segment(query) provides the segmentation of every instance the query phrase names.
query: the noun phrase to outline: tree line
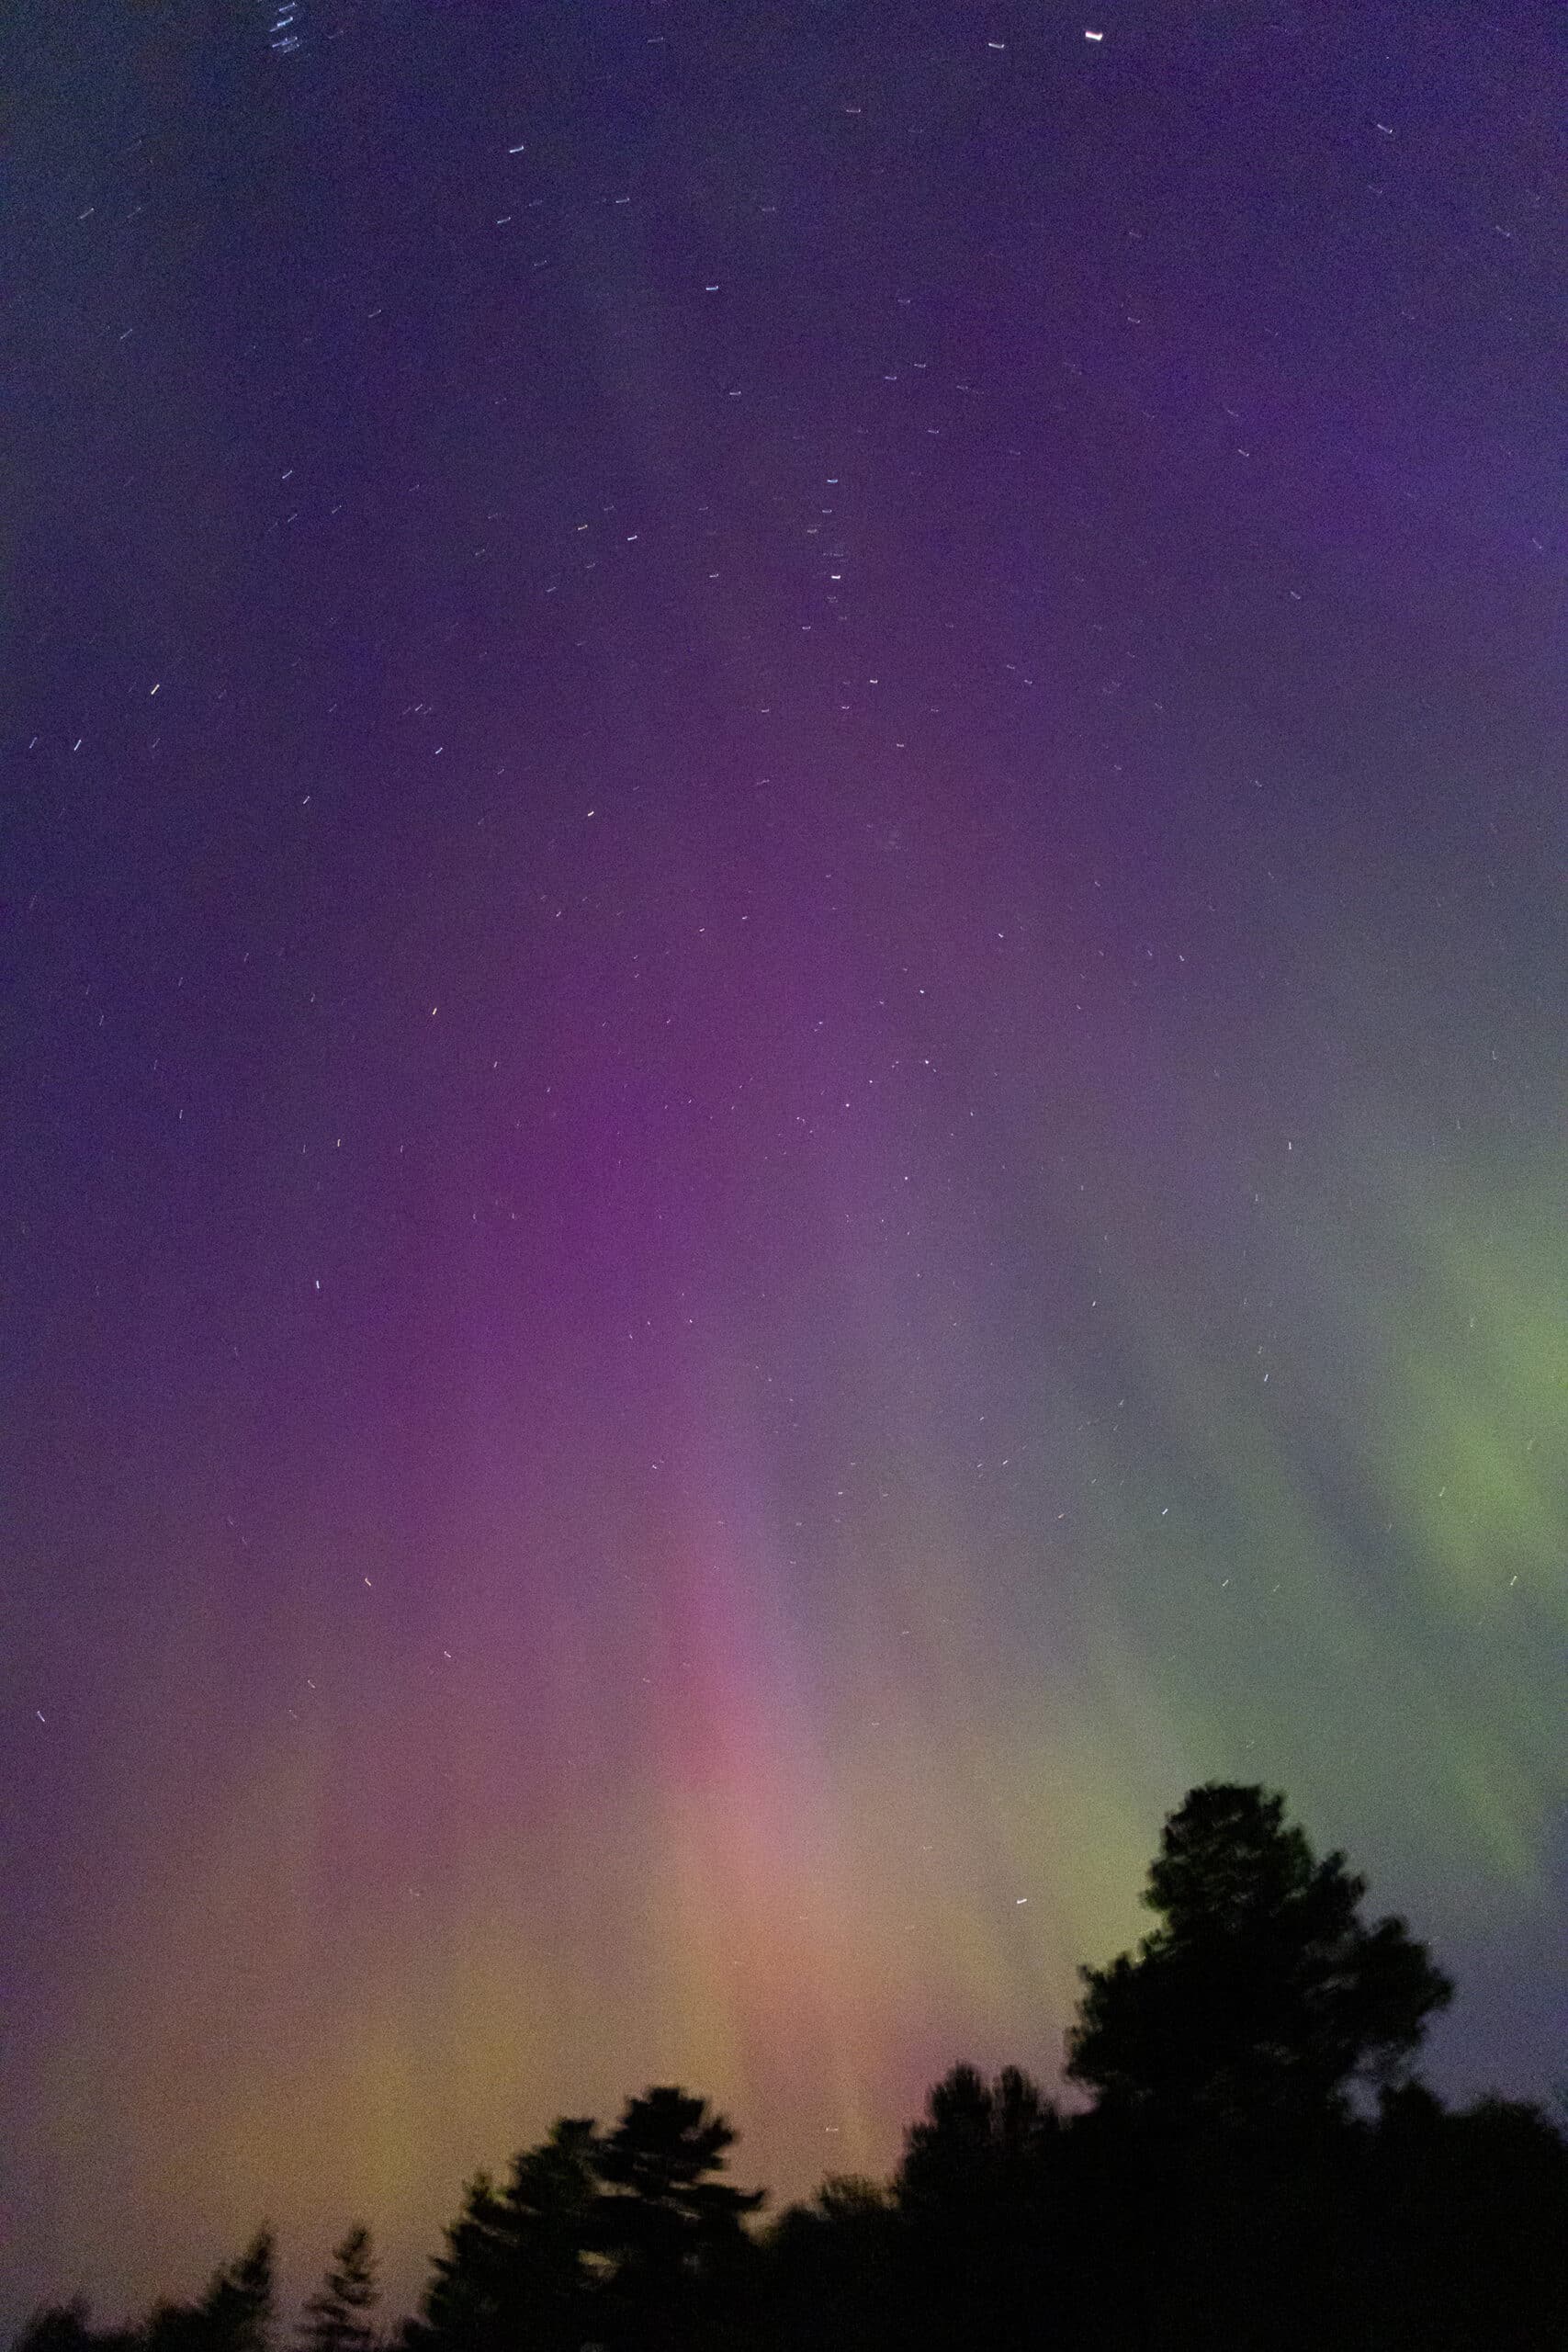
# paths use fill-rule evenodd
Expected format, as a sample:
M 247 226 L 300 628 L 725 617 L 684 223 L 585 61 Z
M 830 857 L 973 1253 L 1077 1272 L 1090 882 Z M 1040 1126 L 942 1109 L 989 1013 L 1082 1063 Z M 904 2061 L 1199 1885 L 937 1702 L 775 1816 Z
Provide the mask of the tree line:
M 764 2222 L 764 2194 L 725 2178 L 736 2134 L 702 2097 L 665 2085 L 629 2099 L 615 2125 L 562 2117 L 498 2179 L 481 2171 L 468 2185 L 412 2319 L 382 2324 L 369 2231 L 348 2230 L 296 2331 L 299 2352 L 942 2352 L 1221 2347 L 1224 2352 L 1545 2352 L 1568 2346 L 1568 2137 L 1540 2106 L 1493 2097 L 1450 2109 L 1412 2072 L 1425 2030 L 1454 1988 L 1401 1918 L 1362 1919 L 1366 1883 L 1337 1851 L 1319 1860 L 1277 1793 L 1213 1782 L 1193 1790 L 1167 1821 L 1143 1899 L 1156 1925 L 1105 1968 L 1086 1967 L 1064 2069 L 1080 2101 L 1066 2110 L 1016 2067 L 989 2079 L 960 2064 L 933 2087 L 889 2181 L 830 2176 L 809 2199 Z M 79 2302 L 37 2312 L 14 2352 L 276 2352 L 273 2237 L 265 2228 L 192 2302 L 160 2302 L 135 2326 L 97 2330 Z

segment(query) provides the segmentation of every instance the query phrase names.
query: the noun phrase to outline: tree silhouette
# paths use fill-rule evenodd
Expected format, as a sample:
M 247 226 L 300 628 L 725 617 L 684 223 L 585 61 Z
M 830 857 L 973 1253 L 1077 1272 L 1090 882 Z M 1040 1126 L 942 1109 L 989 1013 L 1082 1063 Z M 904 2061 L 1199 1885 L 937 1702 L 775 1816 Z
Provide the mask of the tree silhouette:
M 1032 2079 L 1010 2066 L 989 2085 L 972 2065 L 959 2064 L 931 2091 L 925 2118 L 910 2126 L 894 2189 L 907 2228 L 908 2269 L 916 2292 L 909 2330 L 916 2343 L 956 2346 L 969 2340 L 982 2313 L 987 2342 L 1000 2346 L 1038 2341 L 1043 2304 L 1054 2301 L 1049 2281 L 1049 2211 L 1061 2144 L 1062 2121 Z
M 370 2315 L 378 2299 L 370 2233 L 364 2224 L 355 2224 L 333 2251 L 332 2263 L 321 2288 L 307 2302 L 299 2342 L 310 2352 L 369 2352 L 377 2338 Z
M 515 2156 L 504 2189 L 481 2172 L 468 2187 L 461 2213 L 446 2231 L 447 2251 L 436 2258 L 419 2319 L 405 2326 L 404 2342 L 410 2352 L 512 2352 L 522 2344 L 544 2352 L 576 2352 L 586 2333 L 583 2317 L 594 2280 L 592 2212 L 598 2191 L 596 2127 L 591 2119 L 559 2119 L 542 2143 Z
M 766 2239 L 768 2341 L 802 2352 L 890 2352 L 907 2340 L 903 2321 L 904 2231 L 892 2193 L 878 2183 L 856 2177 L 830 2176 L 807 2203 L 792 2205 L 780 2217 Z
M 1428 2017 L 1450 1998 L 1450 1983 L 1399 1918 L 1361 1919 L 1365 1883 L 1337 1851 L 1319 1861 L 1277 1793 L 1218 1782 L 1192 1790 L 1166 1822 L 1143 1899 L 1158 1922 L 1134 1952 L 1081 1973 L 1084 1993 L 1068 2043 L 1068 2074 L 1095 2095 L 1078 2113 L 1061 2115 L 1025 2073 L 955 2066 L 931 2089 L 890 2184 L 833 2178 L 757 2238 L 745 2226 L 763 2199 L 723 2178 L 735 2133 L 702 2098 L 667 2085 L 628 2100 L 614 2130 L 568 2118 L 513 2159 L 503 2185 L 480 2173 L 469 2184 L 398 2352 L 1026 2352 L 1090 2343 L 1100 2352 L 1539 2352 L 1568 2342 L 1568 2138 L 1540 2108 L 1492 2097 L 1455 2113 L 1405 2073 Z M 265 2229 L 189 2303 L 159 2302 L 137 2327 L 95 2331 L 85 2303 L 36 2311 L 13 2352 L 269 2352 L 274 2242 Z M 295 2352 L 376 2352 L 370 2234 L 356 2225 L 336 2247 L 322 2287 L 307 2305 Z
M 200 2301 L 190 2305 L 162 2303 L 154 2306 L 141 2334 L 148 2352 L 267 2352 L 274 2302 L 274 2239 L 270 2228 L 263 2225 L 241 2256 L 214 2273 Z
M 1380 2346 L 1420 2345 L 1423 2352 L 1460 2352 L 1460 2347 L 1484 2344 L 1490 2352 L 1540 2352 L 1540 2347 L 1568 2343 L 1568 2142 L 1542 2109 L 1529 2103 L 1487 2097 L 1458 2113 L 1448 2112 L 1425 2086 L 1412 2085 L 1385 2095 L 1368 2172 L 1377 2233 L 1375 2260 L 1368 2264 L 1369 2294 Z
M 1044 2154 L 1059 2133 L 1059 2117 L 1031 2077 L 1016 2067 L 1008 2067 L 989 2085 L 971 2064 L 958 2064 L 929 2094 L 926 2117 L 909 2127 L 897 2181 L 897 2194 L 903 2210 L 916 2220 L 938 2212 L 949 2214 L 1000 2199 L 1003 2203 L 1031 2196 L 1039 2180 Z
M 481 2173 L 469 2185 L 422 2302 L 421 2317 L 403 2330 L 404 2352 L 577 2352 L 584 2342 L 636 2345 L 640 2352 L 677 2341 L 682 2347 L 717 2341 L 738 2305 L 750 2247 L 742 2224 L 763 2193 L 740 2191 L 717 2177 L 735 2133 L 701 2098 L 667 2086 L 628 2101 L 618 2126 L 605 2137 L 590 2119 L 561 2119 L 540 2145 L 515 2157 L 504 2189 Z
M 12 2352 L 134 2352 L 139 2339 L 131 2329 L 94 2329 L 89 2306 L 82 2298 L 68 2302 L 43 2306 L 35 2311 L 13 2341 Z
M 761 2207 L 763 2191 L 742 2191 L 717 2178 L 736 2134 L 702 2098 L 666 2085 L 628 2100 L 618 2125 L 596 2151 L 596 2170 L 606 2189 L 594 2216 L 596 2246 L 611 2266 L 604 2312 L 594 2324 L 609 2341 L 647 2348 L 717 2340 L 739 2293 L 748 2250 L 742 2219 Z
M 1318 1863 L 1302 1830 L 1283 1821 L 1284 1800 L 1259 1788 L 1213 1782 L 1191 1791 L 1167 1822 L 1143 1900 L 1163 1924 L 1104 1969 L 1080 1969 L 1085 1990 L 1068 2044 L 1067 2074 L 1115 2111 L 1183 2114 L 1221 2125 L 1279 2124 L 1344 2115 L 1354 2083 L 1392 2081 L 1418 2045 L 1427 2019 L 1451 1998 L 1452 1986 L 1397 1917 L 1364 1926 L 1357 1913 L 1367 1885 L 1336 1851 Z

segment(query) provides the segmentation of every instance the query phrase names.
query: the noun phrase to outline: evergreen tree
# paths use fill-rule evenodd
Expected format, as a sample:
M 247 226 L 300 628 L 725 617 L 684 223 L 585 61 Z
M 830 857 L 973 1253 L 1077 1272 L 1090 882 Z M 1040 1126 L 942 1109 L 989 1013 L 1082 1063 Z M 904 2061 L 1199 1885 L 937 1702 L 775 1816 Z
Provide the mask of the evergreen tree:
M 363 2223 L 352 2226 L 336 2248 L 321 2288 L 307 2303 L 299 2342 L 310 2352 L 369 2352 L 377 2338 L 371 2315 L 378 2300 L 370 2233 Z
M 69 2302 L 41 2306 L 35 2311 L 14 2339 L 10 2352 L 92 2352 L 97 2341 L 90 2321 L 90 2306 L 80 2297 Z
M 931 2090 L 925 2118 L 909 2128 L 894 2190 L 908 2236 L 907 2265 L 914 2297 L 909 2331 L 916 2344 L 959 2347 L 974 2340 L 977 2326 L 993 2346 L 1022 2346 L 1038 2342 L 1046 2309 L 1054 2306 L 1051 2223 L 1062 2136 L 1060 2119 L 1033 2081 L 1018 2068 L 1008 2067 L 989 2085 L 973 2066 L 960 2064 Z
M 539 2146 L 516 2155 L 504 2189 L 482 2173 L 467 2187 L 462 2211 L 446 2232 L 446 2253 L 436 2258 L 419 2317 L 403 2330 L 407 2352 L 518 2352 L 521 2346 L 573 2352 L 590 2333 L 584 2317 L 596 2278 L 592 2216 L 598 2191 L 596 2126 L 589 2119 L 561 2119 Z
M 130 2329 L 96 2329 L 92 2325 L 90 2308 L 85 2300 L 77 2299 L 66 2303 L 47 2305 L 36 2310 L 13 2341 L 12 2352 L 136 2352 L 137 2335 Z
M 718 2340 L 738 2300 L 750 2248 L 742 2220 L 762 2203 L 763 2191 L 745 2192 L 717 2178 L 736 2135 L 723 2117 L 712 2112 L 704 2099 L 674 2086 L 660 2086 L 628 2101 L 618 2126 L 598 2149 L 595 2168 L 607 2191 L 595 2214 L 596 2244 L 610 2266 L 603 2314 L 595 2324 L 610 2341 L 649 2352 L 665 2346 L 683 2347 Z
M 787 2208 L 765 2238 L 764 2341 L 789 2352 L 900 2352 L 908 2341 L 903 2289 L 905 2231 L 891 2192 L 878 2183 L 853 2176 L 829 2176 L 808 2202 Z
M 271 2230 L 264 2225 L 240 2257 L 216 2274 L 199 2308 L 212 2352 L 266 2352 L 274 2309 L 274 2238 Z
M 154 2306 L 141 2332 L 146 2352 L 267 2352 L 274 2303 L 274 2237 L 265 2224 L 241 2256 L 214 2273 L 203 2296 L 197 2303 L 185 2305 L 164 2302 Z
M 1424 2352 L 1453 2352 L 1480 2344 L 1493 2352 L 1529 2352 L 1568 2344 L 1568 2140 L 1541 2109 L 1528 2103 L 1488 2097 L 1458 2112 L 1448 2111 L 1423 2086 L 1404 2086 L 1384 2098 L 1369 2169 L 1375 2236 L 1365 2269 L 1377 2345 L 1419 2345 Z
M 1344 2115 L 1355 2082 L 1393 2080 L 1418 2045 L 1427 2019 L 1451 1998 L 1452 1986 L 1397 1917 L 1365 1926 L 1357 1914 L 1367 1885 L 1337 1851 L 1319 1863 L 1301 1829 L 1283 1822 L 1283 1799 L 1259 1788 L 1215 1783 L 1194 1789 L 1167 1822 L 1143 1900 L 1162 1924 L 1106 1968 L 1079 1970 L 1085 1986 L 1077 2021 L 1069 2035 L 1067 2074 L 1115 2111 L 1186 2117 L 1221 2125 L 1303 2123 Z

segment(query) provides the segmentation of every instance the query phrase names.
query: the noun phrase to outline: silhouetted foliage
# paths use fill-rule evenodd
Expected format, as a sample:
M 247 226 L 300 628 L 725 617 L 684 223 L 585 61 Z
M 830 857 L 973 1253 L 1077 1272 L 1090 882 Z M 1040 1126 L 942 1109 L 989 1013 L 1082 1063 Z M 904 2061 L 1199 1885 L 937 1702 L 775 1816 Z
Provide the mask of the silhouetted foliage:
M 1369 2299 L 1376 2317 L 1376 2340 L 1390 2346 L 1430 2346 L 1440 2352 L 1480 2344 L 1521 2352 L 1568 2343 L 1568 2143 L 1546 2112 L 1533 2104 L 1487 2098 L 1459 2112 L 1447 2111 L 1424 2086 L 1406 2086 L 1384 2098 L 1373 2151 L 1372 2192 L 1380 2224 L 1375 2263 L 1369 2264 Z
M 1001 2347 L 1037 2340 L 1043 2312 L 1054 2304 L 1050 2242 L 1051 2208 L 1063 2127 L 1060 2119 L 1029 2075 L 1008 2067 L 989 2085 L 974 2067 L 961 2064 L 931 2090 L 925 2118 L 909 2128 L 894 2191 L 906 2227 L 908 2271 L 917 2294 L 910 2320 L 911 2341 L 934 2347 L 964 2343 L 978 2301 L 987 2309 L 988 2340 Z
M 742 2192 L 717 2178 L 735 2134 L 702 2098 L 666 2086 L 629 2100 L 618 2125 L 605 2136 L 590 2119 L 561 2120 L 542 2144 L 515 2157 L 504 2190 L 481 2175 L 469 2187 L 423 2299 L 421 2318 L 403 2331 L 406 2352 L 513 2352 L 520 2346 L 575 2348 L 583 2342 L 645 2346 L 716 2343 L 739 2301 L 754 2254 L 742 2221 L 761 2203 L 761 2192 Z
M 1367 1882 L 1347 1871 L 1340 1852 L 1317 1862 L 1303 1832 L 1283 1821 L 1283 1799 L 1255 1787 L 1213 1783 L 1193 1790 L 1168 1821 L 1143 1900 L 1163 1924 L 1104 1969 L 1083 1968 L 1080 2018 L 1068 2037 L 1067 2075 L 1114 2108 L 1191 2113 L 1220 2124 L 1305 2122 L 1343 2112 L 1353 2082 L 1389 2080 L 1416 2048 L 1428 2017 L 1450 1999 L 1453 1987 L 1396 1917 L 1366 1927 L 1357 1916 Z
M 13 2352 L 135 2352 L 139 2338 L 134 2330 L 96 2330 L 91 2324 L 90 2306 L 81 2299 L 65 2303 L 43 2306 L 34 2312 L 14 2340 Z
M 399 2352 L 1543 2352 L 1568 2345 L 1568 2140 L 1541 2108 L 1494 2098 L 1453 2112 L 1406 2072 L 1427 2019 L 1450 1996 L 1448 1982 L 1399 1919 L 1360 1920 L 1365 1886 L 1337 1852 L 1319 1862 L 1275 1794 L 1218 1783 L 1191 1791 L 1166 1825 L 1145 1898 L 1160 1923 L 1134 1953 L 1085 1971 L 1067 2074 L 1092 2095 L 1083 2110 L 1064 2115 L 1021 2071 L 954 2066 L 931 2090 L 890 2184 L 834 2177 L 765 2230 L 748 2229 L 762 2198 L 723 2178 L 735 2133 L 702 2098 L 668 2085 L 629 2099 L 614 2129 L 562 2118 L 496 2182 L 482 2173 L 470 2181 Z M 189 2303 L 160 2302 L 136 2329 L 96 2331 L 83 2303 L 36 2312 L 14 2352 L 267 2352 L 273 2304 L 273 2241 L 265 2229 Z M 343 2239 L 302 2322 L 297 2352 L 374 2352 L 375 2278 L 368 2232 L 357 2226 Z
M 606 2191 L 595 2209 L 595 2245 L 610 2265 L 594 2325 L 608 2344 L 654 2347 L 716 2341 L 741 2291 L 750 2248 L 741 2222 L 762 2203 L 763 2191 L 741 2191 L 718 2177 L 736 2135 L 724 2118 L 711 2111 L 705 2100 L 674 2086 L 659 2086 L 628 2102 L 619 2124 L 597 2152 L 597 2173 Z
M 903 2227 L 891 2190 L 863 2178 L 838 2176 L 826 2179 L 809 2202 L 788 2207 L 767 2234 L 764 2302 L 770 2322 L 769 2340 L 779 2345 L 819 2347 L 818 2352 L 887 2352 L 903 2342 L 901 2301 L 905 2273 Z
M 377 2338 L 371 2314 L 378 2300 L 370 2233 L 364 2224 L 355 2224 L 333 2251 L 333 2262 L 321 2289 L 308 2301 L 299 2339 L 304 2352 L 369 2352 Z
M 592 2209 L 598 2194 L 596 2128 L 590 2119 L 560 2119 L 541 2144 L 514 2157 L 506 2188 L 499 2189 L 484 2173 L 469 2183 L 458 2218 L 446 2231 L 446 2253 L 436 2258 L 419 2319 L 405 2329 L 405 2344 L 426 2352 L 511 2352 L 521 2344 L 574 2352 L 582 2339 L 587 2298 L 594 2282 Z
M 267 2352 L 274 2301 L 274 2241 L 271 2230 L 264 2226 L 239 2257 L 214 2273 L 202 2298 L 195 2304 L 161 2303 L 155 2306 L 141 2332 L 145 2352 Z

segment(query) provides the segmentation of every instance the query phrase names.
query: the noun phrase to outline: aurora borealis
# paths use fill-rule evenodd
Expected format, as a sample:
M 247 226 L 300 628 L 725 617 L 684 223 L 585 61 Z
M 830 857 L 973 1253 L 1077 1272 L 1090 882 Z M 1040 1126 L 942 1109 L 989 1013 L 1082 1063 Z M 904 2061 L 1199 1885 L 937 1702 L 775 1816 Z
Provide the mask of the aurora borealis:
M 468 2171 L 657 2079 L 688 2083 L 740 2128 L 735 2177 L 799 2193 L 826 2170 L 886 2168 L 927 2084 L 956 2056 L 1056 2075 L 1077 1963 L 1129 1942 L 1161 1816 L 1197 1779 L 1264 1780 L 1429 1940 L 1461 1988 L 1431 2046 L 1439 2086 L 1543 2096 L 1561 2075 L 1568 1910 L 1568 1286 L 1564 1209 L 1561 27 L 1535 7 L 1122 1 L 1088 18 L 1037 1 L 304 0 L 221 11 L 24 4 L 14 239 L 23 358 L 5 813 L 4 1985 L 7 2325 L 39 2297 L 84 2290 L 109 2314 L 195 2280 L 268 2215 L 297 2278 L 362 2214 L 403 2306 Z

